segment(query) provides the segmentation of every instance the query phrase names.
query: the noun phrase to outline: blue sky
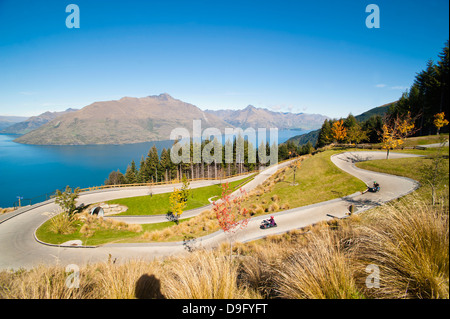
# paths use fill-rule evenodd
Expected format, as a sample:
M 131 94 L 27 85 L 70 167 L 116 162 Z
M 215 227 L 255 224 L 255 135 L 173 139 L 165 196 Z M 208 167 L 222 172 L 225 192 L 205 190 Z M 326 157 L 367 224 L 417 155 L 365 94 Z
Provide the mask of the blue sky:
M 35 115 L 48 110 L 63 110 L 69 107 L 80 108 L 96 101 L 119 99 L 124 96 L 142 97 L 167 92 L 174 97 L 206 109 L 241 109 L 250 104 L 274 110 L 323 114 L 332 117 L 344 117 L 351 113 L 357 115 L 371 108 L 396 100 L 412 84 L 415 74 L 424 68 L 428 59 L 435 59 L 448 39 L 449 16 L 448 0 L 414 1 L 345 0 L 341 1 L 214 1 L 137 1 L 90 0 L 44 1 L 0 0 L 0 115 Z M 65 24 L 66 16 L 65 8 L 72 2 L 80 7 L 80 29 L 68 29 Z M 380 9 L 380 29 L 366 28 L 366 5 L 376 3 Z

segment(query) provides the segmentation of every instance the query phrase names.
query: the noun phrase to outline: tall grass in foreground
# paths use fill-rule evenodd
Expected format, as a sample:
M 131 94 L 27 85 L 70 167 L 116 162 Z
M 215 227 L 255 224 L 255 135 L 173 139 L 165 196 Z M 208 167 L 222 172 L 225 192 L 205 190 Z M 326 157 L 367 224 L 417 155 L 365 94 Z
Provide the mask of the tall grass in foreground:
M 362 232 L 359 239 L 358 256 L 360 262 L 378 265 L 380 269 L 380 289 L 373 289 L 366 292 L 374 297 L 403 298 L 449 298 L 449 235 L 448 192 L 438 204 L 433 206 L 420 198 L 413 196 L 394 204 L 388 204 L 375 211 L 370 217 L 372 221 L 369 225 L 361 227 Z
M 165 279 L 163 284 L 165 293 L 168 298 L 183 299 L 227 299 L 256 298 L 258 295 L 253 293 L 244 286 L 237 286 L 238 270 L 238 264 L 234 261 L 229 259 L 226 254 L 209 251 L 198 251 L 183 259 L 182 263 L 176 260 L 165 275 Z
M 4 273 L 0 274 L 0 298 L 21 299 L 65 299 L 96 298 L 98 295 L 99 287 L 94 280 L 93 282 L 90 276 L 85 277 L 80 281 L 80 285 L 78 289 L 68 289 L 66 285 L 67 275 L 64 268 L 59 266 L 47 266 L 41 265 L 29 271 L 19 271 L 13 274 Z
M 328 231 L 320 234 L 314 234 L 309 244 L 299 249 L 294 253 L 280 266 L 276 273 L 275 282 L 276 289 L 279 293 L 281 298 L 310 299 L 348 299 L 361 298 L 352 273 L 351 260 L 351 254 L 345 251 L 340 247 L 339 240 L 332 232 Z

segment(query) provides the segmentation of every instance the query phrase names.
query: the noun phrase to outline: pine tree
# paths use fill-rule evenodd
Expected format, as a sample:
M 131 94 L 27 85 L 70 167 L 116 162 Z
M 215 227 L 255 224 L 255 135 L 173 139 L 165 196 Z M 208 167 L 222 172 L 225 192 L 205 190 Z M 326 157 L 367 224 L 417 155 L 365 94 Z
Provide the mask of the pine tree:
M 172 150 L 170 147 L 167 151 L 169 160 L 169 164 L 167 169 L 168 173 L 168 178 L 169 180 L 173 180 L 173 179 L 177 178 L 177 166 L 176 164 L 172 162 L 171 158 L 171 154 Z
M 439 61 L 435 64 L 431 59 L 427 63 L 426 69 L 418 73 L 415 78 L 414 82 L 409 91 L 404 93 L 398 102 L 388 112 L 391 117 L 404 116 L 409 112 L 413 118 L 416 118 L 415 123 L 415 127 L 419 129 L 417 134 L 422 135 L 432 134 L 437 131 L 433 123 L 433 115 L 441 112 L 448 108 L 449 55 L 449 42 L 447 41 L 444 48 L 439 55 Z
M 307 143 L 301 146 L 300 150 L 300 154 L 303 155 L 308 154 L 312 154 L 313 150 L 314 152 L 314 148 L 311 143 L 311 142 L 308 141 Z
M 146 161 L 146 171 L 147 177 L 150 182 L 158 182 L 159 179 L 158 172 L 160 176 L 161 171 L 158 152 L 156 147 L 157 146 L 153 145 L 148 154 Z
M 324 121 L 320 130 L 318 138 L 317 147 L 322 147 L 327 145 L 331 143 L 333 141 L 331 140 L 332 134 L 331 128 L 332 124 L 332 121 L 327 119 L 327 120 Z
M 262 142 L 261 140 L 260 146 L 259 144 L 257 155 L 258 153 L 258 164 L 262 166 L 264 166 L 268 164 L 269 158 L 267 155 L 267 150 L 266 145 L 263 140 Z
M 439 90 L 440 84 L 437 74 L 436 66 L 432 60 L 427 61 L 427 68 L 421 72 L 416 76 L 415 84 L 419 89 L 422 99 L 420 123 L 420 135 L 431 134 L 432 124 L 432 116 L 436 113 L 435 111 L 439 105 L 440 94 Z
M 231 166 L 233 162 L 233 143 L 228 139 L 226 140 L 224 148 L 225 148 L 224 153 L 224 162 L 227 168 L 227 175 L 231 176 Z
M 202 158 L 201 149 L 201 143 L 200 143 L 197 141 L 196 140 L 193 144 L 192 157 L 193 155 L 193 161 L 195 168 L 194 178 L 200 178 L 200 176 L 201 170 L 200 170 Z
M 357 125 L 358 123 L 355 117 L 350 113 L 346 119 L 344 121 L 344 127 L 348 130 L 352 128 L 352 127 Z
M 444 47 L 439 55 L 439 60 L 436 67 L 437 76 L 439 80 L 440 84 L 439 90 L 440 92 L 439 107 L 439 111 L 436 113 L 440 113 L 447 109 L 449 105 L 449 41 L 447 41 Z M 448 133 L 448 128 L 447 131 Z
M 280 161 L 281 161 L 285 160 L 289 158 L 289 152 L 286 143 L 284 143 L 279 146 L 278 155 Z
M 213 141 L 213 158 L 214 172 L 214 176 L 217 180 L 218 176 L 218 166 L 221 166 L 222 163 L 223 151 L 221 142 L 216 137 Z
M 140 183 L 146 183 L 147 181 L 146 177 L 145 176 L 146 169 L 145 166 L 145 161 L 144 156 L 142 156 L 140 162 L 140 166 L 137 177 L 137 181 Z
M 366 132 L 367 136 L 367 139 L 369 143 L 378 143 L 380 140 L 380 135 L 377 133 L 382 131 L 382 127 L 383 123 L 382 118 L 380 115 L 373 115 L 375 116 L 371 116 L 368 120 L 363 123 L 362 124 L 362 129 Z
M 160 162 L 161 170 L 160 174 L 162 179 L 165 181 L 168 181 L 169 179 L 171 159 L 170 161 L 170 155 L 169 151 L 165 148 L 163 148 L 161 152 Z
M 125 182 L 128 184 L 132 184 L 137 183 L 137 171 L 136 166 L 134 160 L 132 160 L 131 164 L 128 166 L 125 175 Z

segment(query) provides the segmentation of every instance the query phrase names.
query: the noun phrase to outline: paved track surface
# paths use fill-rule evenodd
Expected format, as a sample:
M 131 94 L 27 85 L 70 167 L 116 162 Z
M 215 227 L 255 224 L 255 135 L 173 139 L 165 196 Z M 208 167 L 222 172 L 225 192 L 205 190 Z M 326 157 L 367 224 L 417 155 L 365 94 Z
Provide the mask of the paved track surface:
M 89 263 L 107 261 L 110 256 L 120 262 L 131 258 L 151 260 L 155 258 L 177 254 L 187 253 L 186 245 L 182 242 L 170 243 L 108 244 L 92 248 L 84 247 L 61 247 L 45 245 L 36 241 L 34 233 L 39 226 L 49 218 L 49 212 L 55 211 L 57 207 L 53 202 L 49 201 L 0 216 L 0 269 L 9 269 L 30 268 L 40 264 L 59 264 L 64 266 L 70 264 L 76 264 L 80 266 Z M 272 234 L 282 233 L 292 229 L 296 229 L 335 217 L 344 217 L 348 211 L 349 205 L 355 205 L 357 213 L 405 195 L 415 190 L 420 185 L 416 181 L 406 178 L 363 170 L 355 167 L 353 162 L 385 158 L 386 152 L 348 152 L 334 156 L 330 159 L 336 166 L 360 179 L 369 185 L 375 180 L 381 185 L 381 191 L 377 193 L 357 193 L 344 197 L 312 205 L 292 209 L 274 214 L 278 227 L 264 230 L 259 229 L 260 222 L 269 216 L 259 216 L 251 219 L 246 229 L 238 232 L 233 236 L 233 240 L 245 242 L 257 239 Z M 83 193 L 79 198 L 78 203 L 90 204 L 119 198 L 139 196 L 149 194 L 149 187 L 133 187 Z M 228 239 L 222 230 L 188 243 L 192 247 L 212 247 Z M 282 164 L 270 167 L 263 171 L 243 187 L 247 192 L 263 182 L 280 168 L 289 165 L 289 161 Z M 175 185 L 152 187 L 153 194 L 168 192 L 172 191 Z M 201 187 L 219 183 L 219 181 L 198 181 L 190 183 L 192 188 Z M 390 153 L 390 158 L 414 157 L 418 155 Z M 205 209 L 205 207 L 185 213 L 184 217 L 194 216 Z M 159 222 L 155 219 L 149 222 Z

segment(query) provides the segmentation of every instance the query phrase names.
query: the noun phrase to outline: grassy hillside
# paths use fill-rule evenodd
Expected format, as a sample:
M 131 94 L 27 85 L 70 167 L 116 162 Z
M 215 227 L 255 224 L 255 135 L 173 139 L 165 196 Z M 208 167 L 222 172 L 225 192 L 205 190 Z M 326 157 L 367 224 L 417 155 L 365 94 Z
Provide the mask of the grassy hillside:
M 285 168 L 275 174 L 266 181 L 264 185 L 258 187 L 251 193 L 246 205 L 256 212 L 261 210 L 275 212 L 281 210 L 313 204 L 352 194 L 358 191 L 362 191 L 367 187 L 364 183 L 358 179 L 342 171 L 332 163 L 330 157 L 334 154 L 342 152 L 342 150 L 330 150 L 311 156 L 303 156 L 300 168 L 296 170 L 294 181 L 294 169 L 290 167 Z
M 360 167 L 409 177 L 421 181 L 422 185 L 419 191 L 387 204 L 343 220 L 333 220 L 275 236 L 271 236 L 249 243 L 232 245 L 235 258 L 229 259 L 229 247 L 226 243 L 213 250 L 199 250 L 184 256 L 175 256 L 150 262 L 131 260 L 121 263 L 114 263 L 114 255 L 108 263 L 91 264 L 80 269 L 82 278 L 79 290 L 68 289 L 64 284 L 67 275 L 62 266 L 49 267 L 41 266 L 28 271 L 0 272 L 0 298 L 181 298 L 196 299 L 201 298 L 220 299 L 243 298 L 345 299 L 392 298 L 449 298 L 449 210 L 448 183 L 439 186 L 437 199 L 434 205 L 430 203 L 429 195 L 430 189 L 426 184 L 420 168 L 430 163 L 433 150 L 420 151 L 428 157 L 376 161 L 357 163 Z M 314 177 L 302 177 L 313 167 L 327 176 L 314 178 L 323 183 L 332 181 L 333 173 L 327 166 L 329 156 L 336 151 L 327 151 L 302 161 L 303 174 L 299 175 L 297 187 Z M 279 195 L 293 180 L 292 169 L 286 169 L 268 183 L 260 196 Z M 379 281 L 369 280 L 371 284 L 379 284 L 377 289 L 368 287 L 368 265 L 379 268 Z M 183 227 L 188 231 L 201 221 L 194 218 L 185 222 Z M 448 147 L 442 155 L 444 170 L 448 171 Z M 296 196 L 288 195 L 284 199 L 296 200 Z M 348 187 L 340 191 L 352 192 Z M 46 278 L 52 278 L 50 285 Z

